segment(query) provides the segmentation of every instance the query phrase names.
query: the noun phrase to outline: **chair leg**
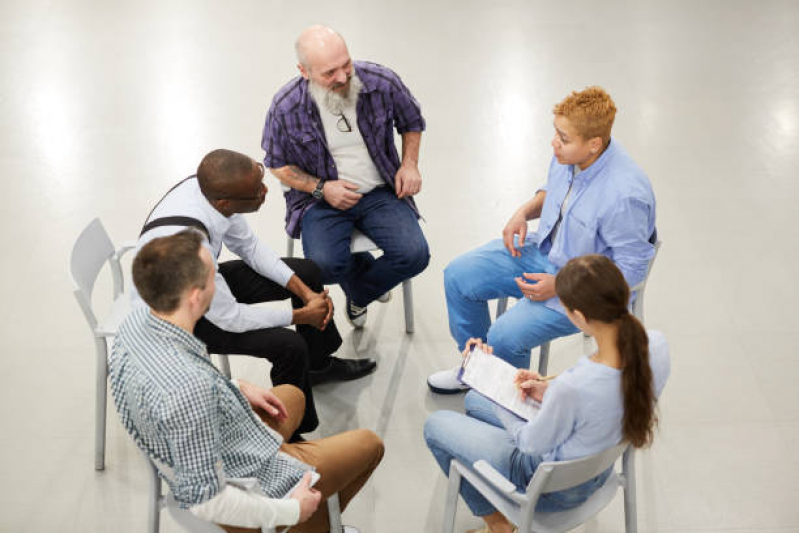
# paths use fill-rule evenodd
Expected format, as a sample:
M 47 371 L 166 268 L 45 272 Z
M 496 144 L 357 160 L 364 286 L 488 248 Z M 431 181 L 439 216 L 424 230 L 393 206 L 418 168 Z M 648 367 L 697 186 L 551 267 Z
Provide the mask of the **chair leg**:
M 453 533 L 454 529 L 454 524 L 457 506 L 457 502 L 461 483 L 461 475 L 458 469 L 451 463 L 449 471 L 448 491 L 446 496 L 444 512 L 442 533 Z
M 294 256 L 294 240 L 291 236 L 287 236 L 287 248 L 286 257 L 291 258 Z
M 550 341 L 545 342 L 540 345 L 539 363 L 538 371 L 539 375 L 543 376 L 547 375 L 547 371 L 550 349 Z
M 148 459 L 148 464 L 150 472 L 150 489 L 151 497 L 148 506 L 148 533 L 159 533 L 160 525 L 160 512 L 163 505 L 162 485 L 155 466 Z
M 403 295 L 404 305 L 405 321 L 406 333 L 411 334 L 414 332 L 414 318 L 413 303 L 412 280 L 408 279 L 403 282 Z
M 626 533 L 637 533 L 637 504 L 636 491 L 635 468 L 635 455 L 632 448 L 628 447 L 623 454 L 622 467 L 622 474 L 624 482 L 623 489 L 624 499 L 625 529 Z
M 107 377 L 107 342 L 105 338 L 95 338 L 96 352 L 96 387 L 95 410 L 95 470 L 104 471 L 106 430 Z
M 229 363 L 228 356 L 224 354 L 217 354 L 219 361 L 220 370 L 229 380 L 231 377 L 231 372 Z
M 341 517 L 338 493 L 333 493 L 327 500 L 329 520 L 329 529 L 330 533 L 344 533 Z
M 496 317 L 497 318 L 503 314 L 507 309 L 508 301 L 508 297 L 502 297 L 497 300 Z

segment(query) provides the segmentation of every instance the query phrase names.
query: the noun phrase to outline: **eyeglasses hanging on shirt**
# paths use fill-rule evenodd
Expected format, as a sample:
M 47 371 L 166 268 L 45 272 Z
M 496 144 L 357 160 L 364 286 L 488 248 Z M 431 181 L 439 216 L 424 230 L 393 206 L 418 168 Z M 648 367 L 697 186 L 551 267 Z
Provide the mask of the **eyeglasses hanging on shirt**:
M 337 122 L 337 129 L 341 132 L 345 133 L 352 132 L 352 128 L 347 118 L 343 113 L 340 113 L 334 116 L 339 116 L 339 120 Z

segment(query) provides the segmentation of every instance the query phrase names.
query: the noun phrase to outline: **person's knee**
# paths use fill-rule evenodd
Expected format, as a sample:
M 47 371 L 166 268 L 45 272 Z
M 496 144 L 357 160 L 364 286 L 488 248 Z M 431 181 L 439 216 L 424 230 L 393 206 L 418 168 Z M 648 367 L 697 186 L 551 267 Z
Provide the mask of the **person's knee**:
M 339 254 L 334 253 L 329 249 L 321 249 L 315 248 L 310 243 L 306 245 L 304 240 L 304 245 L 307 257 L 314 265 L 318 269 L 320 281 L 325 284 L 339 283 L 346 278 L 349 270 L 350 256 L 349 251 Z
M 283 384 L 273 387 L 272 392 L 279 398 L 290 413 L 304 413 L 306 402 L 305 394 L 297 387 L 291 384 Z
M 459 294 L 463 296 L 468 296 L 471 292 L 472 273 L 473 269 L 467 253 L 458 257 L 451 261 L 444 269 L 444 281 L 445 291 L 448 295 L 455 294 Z
M 482 397 L 475 390 L 470 390 L 466 395 L 464 401 L 464 410 L 467 416 L 472 416 L 484 408 L 484 402 L 480 400 Z
M 383 441 L 377 434 L 370 430 L 366 429 L 360 429 L 356 431 L 355 439 L 357 447 L 360 449 L 364 456 L 373 458 L 376 462 L 380 462 L 384 454 L 385 447 Z
M 423 435 L 428 447 L 437 446 L 446 439 L 447 435 L 452 433 L 454 429 L 452 422 L 454 413 L 450 411 L 441 410 L 433 413 L 426 419 L 423 431 Z
M 290 264 L 290 266 L 297 276 L 308 286 L 312 289 L 318 292 L 321 289 L 323 281 L 323 274 L 322 270 L 315 261 L 308 259 L 300 259 Z
M 530 353 L 533 347 L 525 342 L 524 336 L 519 334 L 512 325 L 507 322 L 500 319 L 493 324 L 490 328 L 487 335 L 487 344 L 494 348 L 494 355 L 519 368 L 525 368 L 529 367 Z

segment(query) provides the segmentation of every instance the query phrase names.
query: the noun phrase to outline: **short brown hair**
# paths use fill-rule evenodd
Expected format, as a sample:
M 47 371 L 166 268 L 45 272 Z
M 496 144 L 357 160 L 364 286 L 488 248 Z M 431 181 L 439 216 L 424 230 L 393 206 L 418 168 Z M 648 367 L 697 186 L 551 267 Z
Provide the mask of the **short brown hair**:
M 612 127 L 616 112 L 616 107 L 610 96 L 603 88 L 596 86 L 591 86 L 579 92 L 574 91 L 562 101 L 554 106 L 553 114 L 565 117 L 583 139 L 587 140 L 597 137 L 601 137 L 605 145 L 609 142 Z
M 185 291 L 197 287 L 205 289 L 208 268 L 200 257 L 199 253 L 203 238 L 199 232 L 189 229 L 170 236 L 154 239 L 143 246 L 133 261 L 132 270 L 133 281 L 142 299 L 155 311 L 169 313 L 176 310 Z

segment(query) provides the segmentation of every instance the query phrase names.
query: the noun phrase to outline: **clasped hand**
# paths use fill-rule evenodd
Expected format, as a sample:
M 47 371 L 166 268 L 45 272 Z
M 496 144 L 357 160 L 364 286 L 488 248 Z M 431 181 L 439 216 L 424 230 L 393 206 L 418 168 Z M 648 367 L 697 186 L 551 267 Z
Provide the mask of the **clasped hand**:
M 302 322 L 313 326 L 320 330 L 324 330 L 332 318 L 334 309 L 332 300 L 329 296 L 328 289 L 324 289 L 322 292 L 318 293 L 311 292 L 305 299 L 305 305 L 302 309 L 306 318 Z

